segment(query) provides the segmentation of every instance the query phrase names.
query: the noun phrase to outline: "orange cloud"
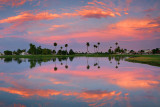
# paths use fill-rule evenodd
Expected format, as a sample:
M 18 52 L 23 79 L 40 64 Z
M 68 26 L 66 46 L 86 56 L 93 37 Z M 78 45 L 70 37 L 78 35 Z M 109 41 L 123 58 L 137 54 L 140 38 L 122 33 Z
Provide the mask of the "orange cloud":
M 27 12 L 24 12 L 20 13 L 20 15 L 9 17 L 5 19 L 0 20 L 0 23 L 10 23 L 21 22 L 30 21 L 45 20 L 49 20 L 57 18 L 60 18 L 61 16 L 57 14 L 53 14 L 48 12 L 43 12 L 35 14 L 34 14 Z
M 24 5 L 27 1 L 31 2 L 33 0 L 0 0 L 0 5 L 5 5 L 18 6 Z
M 35 40 L 38 42 L 48 44 L 52 43 L 54 41 L 64 41 L 64 40 L 69 42 L 71 40 L 69 39 L 74 39 L 78 42 L 87 42 L 83 39 L 85 38 L 90 40 L 91 41 L 98 41 L 96 40 L 102 41 L 118 39 L 121 40 L 130 40 L 128 41 L 137 40 L 155 39 L 159 38 L 154 36 L 154 33 L 156 33 L 160 31 L 160 26 L 159 21 L 157 21 L 154 19 L 144 19 L 146 18 L 140 19 L 136 19 L 126 19 L 113 24 L 107 25 L 102 27 L 98 29 L 90 29 L 86 31 L 76 32 L 71 32 L 70 34 L 58 35 L 54 35 L 51 33 L 50 32 L 49 36 L 39 36 L 37 37 L 32 34 L 33 35 L 32 38 L 26 37 L 29 39 Z M 60 27 L 62 26 L 58 26 L 56 27 Z M 45 35 L 45 30 L 44 33 Z M 72 28 L 71 26 L 70 28 Z
M 66 25 L 54 25 L 50 27 L 49 30 L 55 30 L 59 28 L 66 28 L 68 26 Z
M 88 7 L 90 8 L 86 8 L 81 10 L 77 10 L 78 14 L 82 17 L 87 18 L 104 18 L 110 16 L 111 17 L 115 17 L 115 13 L 111 11 L 107 10 L 104 10 L 100 8 L 92 7 Z
M 94 106 L 98 104 L 98 103 L 100 104 L 104 104 L 104 105 L 108 103 L 111 103 L 111 101 L 108 102 L 107 99 L 110 100 L 108 99 L 113 99 L 112 103 L 113 102 L 117 101 L 114 99 L 118 99 L 118 98 L 121 94 L 122 96 L 124 95 L 120 92 L 116 93 L 116 91 L 112 91 L 108 92 L 109 91 L 93 90 L 88 90 L 80 92 L 72 92 L 62 91 L 58 91 L 51 89 L 45 89 L 47 90 L 39 89 L 31 89 L 21 88 L 23 87 L 19 88 L 15 88 L 9 87 L 8 88 L 0 87 L 0 91 L 8 92 L 9 93 L 13 94 L 17 94 L 23 97 L 32 97 L 36 95 L 41 96 L 39 97 L 50 98 L 52 96 L 62 95 L 65 96 L 72 96 L 76 97 L 76 98 L 88 103 L 89 103 L 90 106 Z M 126 98 L 124 97 L 120 97 L 124 99 Z M 127 93 L 123 94 L 126 96 L 125 94 L 129 94 Z M 90 103 L 94 103 L 95 104 L 90 104 Z

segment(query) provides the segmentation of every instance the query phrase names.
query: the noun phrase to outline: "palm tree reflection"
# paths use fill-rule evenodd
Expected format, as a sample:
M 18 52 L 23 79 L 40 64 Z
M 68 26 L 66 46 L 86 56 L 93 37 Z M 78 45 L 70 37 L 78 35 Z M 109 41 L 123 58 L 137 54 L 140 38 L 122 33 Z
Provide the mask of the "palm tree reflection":
M 56 58 L 53 58 L 53 62 L 55 62 L 54 72 L 55 71 L 59 70 L 58 69 L 56 66 Z
M 90 66 L 88 62 L 89 57 L 87 57 L 87 67 L 86 67 L 89 71 L 90 67 Z

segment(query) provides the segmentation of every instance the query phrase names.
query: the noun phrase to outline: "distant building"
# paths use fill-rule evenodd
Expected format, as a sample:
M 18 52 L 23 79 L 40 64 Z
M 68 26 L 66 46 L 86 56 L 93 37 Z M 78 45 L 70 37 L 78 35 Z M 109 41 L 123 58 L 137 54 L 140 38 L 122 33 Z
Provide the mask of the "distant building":
M 130 50 L 128 50 L 124 51 L 125 54 L 129 54 L 130 52 Z
M 0 52 L 0 56 L 3 56 L 3 53 Z
M 26 52 L 23 52 L 19 55 L 30 55 Z
M 147 54 L 151 54 L 152 52 L 152 50 L 148 49 L 143 51 L 145 52 L 143 53 Z

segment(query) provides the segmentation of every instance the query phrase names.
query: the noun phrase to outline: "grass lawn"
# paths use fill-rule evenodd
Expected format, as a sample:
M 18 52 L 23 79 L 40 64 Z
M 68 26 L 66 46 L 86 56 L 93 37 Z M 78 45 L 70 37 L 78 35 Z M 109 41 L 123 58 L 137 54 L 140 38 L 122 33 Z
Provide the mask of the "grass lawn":
M 160 55 L 140 55 L 135 57 L 131 57 L 127 59 L 126 60 L 126 61 L 138 63 L 149 64 L 149 65 L 158 66 L 160 67 Z

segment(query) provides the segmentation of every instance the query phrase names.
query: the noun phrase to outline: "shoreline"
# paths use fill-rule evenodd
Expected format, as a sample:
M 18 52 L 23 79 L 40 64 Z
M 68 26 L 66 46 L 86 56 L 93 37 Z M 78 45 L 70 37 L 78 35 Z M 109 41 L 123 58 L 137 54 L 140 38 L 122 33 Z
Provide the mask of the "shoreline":
M 118 56 L 131 57 L 136 57 L 140 55 L 123 55 L 111 54 L 113 55 L 107 54 L 77 54 L 75 55 L 8 55 L 0 56 L 0 58 L 50 58 L 54 57 L 52 58 L 59 57 L 111 57 L 109 56 L 114 57 Z
M 136 63 L 148 64 L 149 65 L 160 67 L 160 55 L 151 55 L 147 56 L 143 55 L 145 56 L 141 55 L 143 56 L 133 57 L 127 58 L 126 61 Z
M 160 67 L 160 55 L 123 55 L 111 54 L 113 55 L 107 54 L 78 54 L 74 55 L 10 55 L 0 56 L 0 58 L 34 58 L 32 59 L 39 58 L 45 58 L 43 59 L 50 58 L 56 58 L 71 57 L 130 57 L 124 60 L 126 61 L 136 63 L 148 64 L 149 65 L 156 66 Z

